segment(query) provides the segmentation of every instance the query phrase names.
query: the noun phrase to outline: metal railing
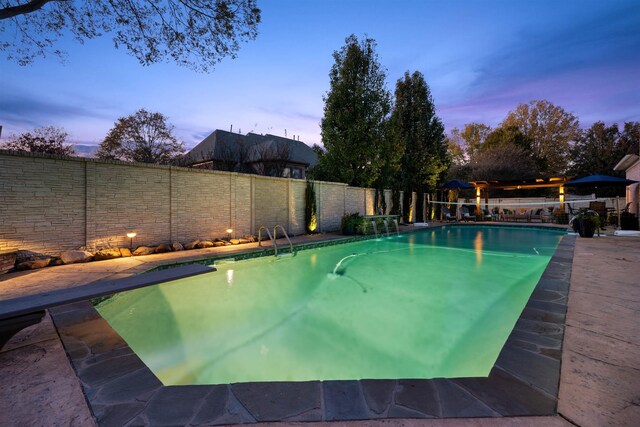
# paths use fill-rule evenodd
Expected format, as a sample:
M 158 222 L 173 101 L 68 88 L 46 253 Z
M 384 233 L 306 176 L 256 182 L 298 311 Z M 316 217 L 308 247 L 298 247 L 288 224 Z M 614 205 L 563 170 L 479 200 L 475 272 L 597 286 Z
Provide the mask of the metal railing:
M 282 231 L 290 246 L 290 250 L 291 254 L 294 254 L 293 246 L 291 241 L 284 227 L 279 224 L 275 226 L 274 225 L 274 229 L 273 234 L 274 238 L 277 238 L 277 228 L 280 228 Z
M 276 240 L 277 238 L 277 230 L 279 227 L 282 231 L 290 246 L 291 254 L 295 253 L 294 252 L 292 243 L 285 229 L 281 224 L 275 225 L 273 231 L 273 235 L 266 226 L 260 226 L 258 233 L 258 246 L 262 246 L 261 243 L 261 231 L 264 229 L 272 242 L 274 247 L 274 254 L 277 258 L 278 249 Z

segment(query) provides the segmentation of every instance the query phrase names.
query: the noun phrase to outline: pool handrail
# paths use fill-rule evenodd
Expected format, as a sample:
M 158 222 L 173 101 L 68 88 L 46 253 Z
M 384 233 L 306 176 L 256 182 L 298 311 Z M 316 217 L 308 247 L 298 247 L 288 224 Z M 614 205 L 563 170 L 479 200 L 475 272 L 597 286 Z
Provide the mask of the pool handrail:
M 276 234 L 277 228 L 280 228 L 284 234 L 285 238 L 286 238 L 290 246 L 291 255 L 292 254 L 294 254 L 294 251 L 292 243 L 285 229 L 282 225 L 278 224 L 274 226 L 274 229 L 273 234 L 274 238 L 277 238 L 277 232 Z
M 269 230 L 266 226 L 262 226 L 259 228 L 258 235 L 258 246 L 262 246 L 261 243 L 261 231 L 264 229 L 272 242 L 274 246 L 275 254 L 276 257 L 277 255 L 277 244 L 274 238 Z

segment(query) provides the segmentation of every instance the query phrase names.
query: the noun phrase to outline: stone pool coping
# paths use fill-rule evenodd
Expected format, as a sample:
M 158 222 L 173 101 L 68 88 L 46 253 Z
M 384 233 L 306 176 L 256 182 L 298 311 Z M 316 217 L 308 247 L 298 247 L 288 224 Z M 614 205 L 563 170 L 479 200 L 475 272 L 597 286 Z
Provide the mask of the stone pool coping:
M 556 250 L 487 378 L 436 379 L 430 380 L 382 380 L 251 383 L 210 386 L 164 386 L 87 301 L 49 310 L 51 314 L 73 366 L 81 382 L 92 412 L 100 425 L 177 424 L 208 425 L 259 422 L 264 421 L 327 421 L 408 418 L 488 417 L 556 414 L 562 342 L 575 236 L 563 236 Z

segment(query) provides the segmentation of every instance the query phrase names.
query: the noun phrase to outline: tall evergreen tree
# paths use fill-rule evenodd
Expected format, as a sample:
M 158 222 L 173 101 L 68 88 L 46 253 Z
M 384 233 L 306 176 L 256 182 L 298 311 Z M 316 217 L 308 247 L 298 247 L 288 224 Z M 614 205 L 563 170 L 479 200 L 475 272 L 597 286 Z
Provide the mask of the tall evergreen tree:
M 436 109 L 428 86 L 422 74 L 417 71 L 411 75 L 406 71 L 404 77 L 397 81 L 395 93 L 396 101 L 391 121 L 394 137 L 403 148 L 399 180 L 400 187 L 404 190 L 403 211 L 406 221 L 410 217 L 411 192 L 418 193 L 416 221 L 424 221 L 422 213 L 423 197 L 424 192 L 433 192 L 441 175 L 447 168 L 449 163 L 447 145 L 447 140 L 444 133 L 444 126 L 436 114 Z
M 330 88 L 325 97 L 324 117 L 321 122 L 322 141 L 326 151 L 320 159 L 320 168 L 325 176 L 354 186 L 369 187 L 373 185 L 380 174 L 380 168 L 384 161 L 385 143 L 385 126 L 391 107 L 391 96 L 385 85 L 386 74 L 379 62 L 375 49 L 377 45 L 373 39 L 366 38 L 360 42 L 354 34 L 346 38 L 344 46 L 333 54 L 335 62 L 330 71 Z

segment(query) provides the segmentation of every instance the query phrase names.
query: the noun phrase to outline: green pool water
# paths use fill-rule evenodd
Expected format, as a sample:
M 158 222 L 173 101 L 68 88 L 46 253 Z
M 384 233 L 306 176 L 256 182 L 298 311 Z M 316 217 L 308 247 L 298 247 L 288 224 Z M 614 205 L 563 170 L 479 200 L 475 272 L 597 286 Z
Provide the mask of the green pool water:
M 165 385 L 220 384 L 243 382 L 458 377 L 486 377 L 562 236 L 559 232 L 513 228 L 449 226 L 416 233 L 300 251 L 293 257 L 268 257 L 232 263 L 216 263 L 217 272 L 122 293 L 95 307 Z

